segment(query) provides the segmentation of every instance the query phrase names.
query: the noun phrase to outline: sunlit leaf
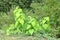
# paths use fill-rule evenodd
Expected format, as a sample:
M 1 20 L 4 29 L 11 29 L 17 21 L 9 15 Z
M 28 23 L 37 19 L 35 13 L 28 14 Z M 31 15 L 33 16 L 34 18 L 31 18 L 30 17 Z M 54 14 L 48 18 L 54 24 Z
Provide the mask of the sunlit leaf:
M 43 18 L 47 21 L 49 21 L 49 17 L 45 17 Z
M 28 24 L 26 29 L 30 29 L 31 27 L 32 26 Z
M 29 32 L 31 35 L 34 33 L 34 29 L 30 29 Z
M 24 20 L 19 18 L 18 21 L 23 25 L 24 24 Z

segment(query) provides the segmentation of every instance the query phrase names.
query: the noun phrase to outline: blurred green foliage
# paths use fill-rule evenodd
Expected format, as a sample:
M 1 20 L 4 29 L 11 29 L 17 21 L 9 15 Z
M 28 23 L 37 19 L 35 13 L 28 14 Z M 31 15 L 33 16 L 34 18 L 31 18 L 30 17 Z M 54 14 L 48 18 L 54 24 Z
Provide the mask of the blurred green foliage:
M 7 30 L 7 35 L 12 34 L 10 33 L 14 34 L 18 33 L 22 33 L 30 35 L 34 35 L 33 34 L 38 31 L 43 31 L 48 33 L 48 32 L 50 29 L 50 22 L 49 17 L 44 17 L 41 21 L 41 18 L 39 22 L 37 19 L 30 16 L 29 15 L 26 19 L 26 15 L 23 13 L 22 9 L 18 8 L 20 7 L 15 7 L 17 8 L 14 10 L 15 22 L 15 24 L 10 25 L 10 26 Z M 40 32 L 38 32 L 38 33 L 39 33 Z
M 14 22 L 13 12 L 12 12 L 15 7 L 18 6 L 23 9 L 23 11 L 26 14 L 26 18 L 27 16 L 31 16 L 37 19 L 38 20 L 41 19 L 43 17 L 49 16 L 50 17 L 50 24 L 51 24 L 52 29 L 54 29 L 54 30 L 52 30 L 52 33 L 56 35 L 54 32 L 59 32 L 57 34 L 59 34 L 60 35 L 59 33 L 60 33 L 59 31 L 60 29 L 59 28 L 60 27 L 60 0 L 0 0 L 0 12 L 1 14 L 0 14 L 0 26 L 2 24 L 2 27 L 4 24 L 12 24 Z M 6 12 L 8 15 L 6 15 L 4 12 Z M 58 31 L 55 31 L 55 30 L 58 30 Z M 2 13 L 1 12 L 2 12 Z M 6 18 L 6 19 L 5 19 Z

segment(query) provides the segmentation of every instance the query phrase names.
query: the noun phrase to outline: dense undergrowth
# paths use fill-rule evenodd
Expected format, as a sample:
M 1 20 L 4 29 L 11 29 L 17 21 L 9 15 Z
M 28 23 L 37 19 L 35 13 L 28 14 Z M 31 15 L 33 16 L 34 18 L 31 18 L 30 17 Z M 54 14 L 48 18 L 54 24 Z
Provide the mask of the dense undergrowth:
M 37 36 L 42 37 L 40 36 L 49 37 L 60 38 L 60 0 L 21 0 L 23 1 L 19 0 L 15 1 L 17 0 L 12 1 L 14 0 L 0 0 L 0 30 L 6 31 L 7 36 L 8 35 L 10 35 L 17 34 L 15 35 L 19 34 L 23 34 L 28 35 Z M 17 6 L 16 10 L 15 8 L 18 4 L 19 8 Z
M 7 35 L 9 35 L 9 34 L 18 34 L 18 33 L 27 34 L 27 35 L 34 35 L 34 33 L 37 33 L 38 32 L 39 33 L 41 31 L 41 33 L 43 34 L 43 33 L 48 33 L 50 31 L 50 20 L 49 17 L 43 17 L 42 19 L 38 20 L 36 18 L 29 16 L 26 17 L 26 15 L 23 13 L 22 9 L 18 7 L 17 6 L 13 13 L 14 13 L 14 17 L 15 17 L 15 24 L 11 24 L 10 27 L 7 29 Z M 39 31 L 39 32 L 38 31 Z

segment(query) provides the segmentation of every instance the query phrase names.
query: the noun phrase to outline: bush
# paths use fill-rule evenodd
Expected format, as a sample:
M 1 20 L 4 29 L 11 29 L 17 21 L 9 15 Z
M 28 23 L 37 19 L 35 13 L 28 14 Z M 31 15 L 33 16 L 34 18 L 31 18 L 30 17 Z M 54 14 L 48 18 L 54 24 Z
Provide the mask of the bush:
M 15 20 L 15 24 L 10 25 L 10 26 L 7 30 L 7 35 L 11 34 L 12 32 L 12 34 L 23 33 L 24 34 L 33 35 L 35 32 L 40 31 L 48 32 L 50 28 L 50 22 L 49 17 L 44 17 L 40 20 L 39 21 L 35 18 L 30 16 L 26 17 L 21 8 L 17 7 L 16 8 L 14 11 Z

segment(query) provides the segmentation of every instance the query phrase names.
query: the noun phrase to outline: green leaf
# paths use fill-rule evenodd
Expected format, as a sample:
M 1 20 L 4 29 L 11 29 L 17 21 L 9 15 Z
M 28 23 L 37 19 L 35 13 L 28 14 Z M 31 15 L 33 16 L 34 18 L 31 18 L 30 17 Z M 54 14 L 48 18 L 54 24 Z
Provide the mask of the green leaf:
M 17 6 L 14 11 L 14 13 L 15 15 L 17 11 L 18 12 L 19 7 Z
M 30 29 L 29 32 L 31 35 L 34 33 L 34 29 Z
M 31 22 L 32 26 L 36 26 L 37 22 L 38 21 L 34 20 Z
M 8 35 L 10 34 L 10 30 L 8 29 L 6 32 L 7 36 Z
M 26 27 L 27 30 L 31 28 L 31 25 L 27 24 L 27 29 Z
M 48 29 L 46 28 L 50 27 L 46 24 L 44 24 L 43 27 L 44 29 Z
M 15 18 L 17 18 L 21 17 L 20 16 L 19 12 L 18 14 L 17 12 L 15 16 L 17 17 Z
M 45 17 L 43 18 L 47 21 L 49 21 L 49 17 Z
M 24 24 L 24 20 L 19 18 L 18 20 L 20 24 L 21 22 L 22 26 Z

